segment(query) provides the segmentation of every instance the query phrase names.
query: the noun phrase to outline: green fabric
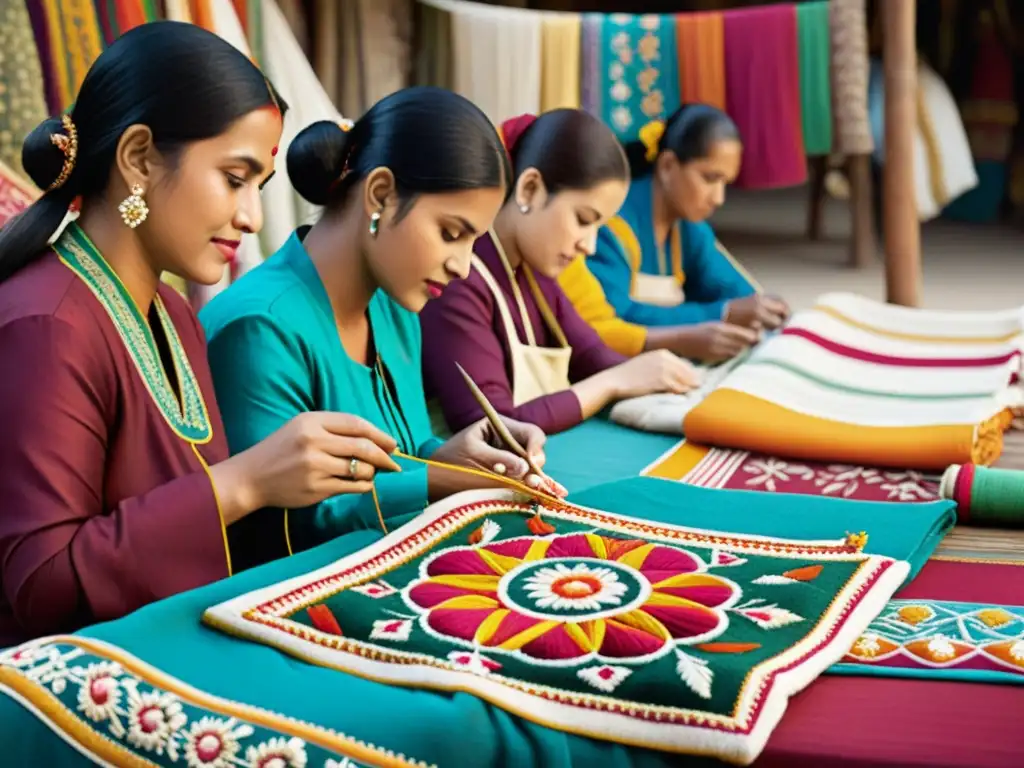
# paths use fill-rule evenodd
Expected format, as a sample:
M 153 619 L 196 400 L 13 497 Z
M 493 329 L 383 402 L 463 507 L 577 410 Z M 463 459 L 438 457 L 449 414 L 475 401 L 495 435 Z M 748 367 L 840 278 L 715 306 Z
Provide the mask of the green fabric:
M 808 553 L 799 558 L 751 551 L 728 553 L 714 544 L 620 531 L 600 519 L 544 517 L 556 529 L 550 537 L 537 537 L 527 527 L 532 515 L 522 504 L 510 503 L 447 524 L 428 549 L 389 568 L 374 568 L 371 554 L 345 567 L 373 567 L 371 582 L 383 592 L 371 596 L 356 588 L 344 589 L 285 616 L 299 625 L 335 631 L 320 615 L 331 615 L 347 640 L 363 642 L 382 651 L 423 655 L 444 662 L 454 655 L 465 663 L 498 664 L 502 676 L 583 696 L 603 695 L 585 676 L 603 665 L 625 664 L 630 673 L 608 694 L 620 700 L 733 717 L 750 672 L 807 638 L 841 592 L 865 581 L 861 560 L 838 560 L 833 552 Z M 559 580 L 579 579 L 578 588 L 598 582 L 604 599 L 590 605 L 560 598 Z M 801 569 L 818 572 L 780 587 L 759 577 L 778 577 Z M 499 528 L 489 543 L 472 546 L 471 538 L 485 523 Z M 565 630 L 580 625 L 597 647 L 594 653 Z M 530 637 L 520 648 L 515 637 Z M 686 673 L 704 669 L 709 677 Z M 425 614 L 429 630 L 416 618 Z M 618 618 L 635 617 L 629 626 Z
M 833 142 L 833 126 L 831 84 L 829 11 L 829 2 L 803 2 L 797 5 L 798 42 L 802 120 L 805 150 L 809 156 L 830 154 Z
M 214 383 L 231 453 L 241 452 L 260 442 L 296 416 L 306 411 L 337 411 L 361 416 L 398 440 L 401 452 L 426 458 L 441 444 L 430 431 L 421 375 L 420 327 L 417 316 L 401 308 L 382 291 L 376 291 L 368 310 L 375 350 L 394 387 L 389 387 L 380 367 L 367 367 L 350 359 L 340 342 L 329 297 L 297 234 L 293 234 L 279 251 L 212 300 L 199 314 L 207 336 Z M 355 529 L 380 527 L 372 495 L 348 495 L 331 498 L 309 509 L 289 511 L 288 522 L 292 549 L 299 551 Z M 381 474 L 375 482 L 382 511 L 386 518 L 414 513 L 427 505 L 427 473 L 422 463 L 401 462 L 404 472 Z M 283 536 L 283 525 L 266 521 L 266 536 Z
M 869 536 L 865 551 L 909 562 L 911 567 L 907 582 L 916 575 L 955 522 L 955 504 L 947 500 L 915 504 L 856 501 L 805 495 L 703 488 L 657 478 L 637 477 L 588 488 L 569 497 L 575 503 L 613 512 L 704 529 L 809 540 L 842 538 L 848 533 L 865 531 Z

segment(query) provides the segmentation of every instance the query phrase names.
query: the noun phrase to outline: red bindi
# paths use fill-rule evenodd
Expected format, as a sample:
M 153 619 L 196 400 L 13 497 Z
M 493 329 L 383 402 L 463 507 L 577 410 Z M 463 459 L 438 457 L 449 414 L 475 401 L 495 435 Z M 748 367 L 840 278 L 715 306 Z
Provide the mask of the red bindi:
M 277 153 L 278 155 L 279 148 L 278 146 L 274 146 L 271 151 L 271 153 L 272 157 L 276 157 Z

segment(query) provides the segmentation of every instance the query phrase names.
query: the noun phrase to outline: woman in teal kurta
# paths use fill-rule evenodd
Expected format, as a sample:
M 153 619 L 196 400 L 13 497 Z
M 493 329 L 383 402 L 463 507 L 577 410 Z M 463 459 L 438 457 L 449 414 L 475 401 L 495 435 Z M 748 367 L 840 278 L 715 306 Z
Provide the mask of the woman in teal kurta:
M 647 335 L 621 332 L 621 324 L 592 314 L 605 303 L 590 295 L 596 286 L 577 270 L 567 272 L 563 288 L 608 344 L 623 354 L 636 355 L 644 348 L 665 347 L 683 355 L 711 362 L 737 354 L 756 340 L 759 329 L 778 327 L 788 314 L 788 307 L 780 300 L 761 295 L 759 285 L 718 242 L 707 219 L 724 202 L 725 188 L 739 172 L 742 148 L 736 126 L 726 114 L 708 105 L 694 104 L 681 106 L 666 122 L 657 121 L 641 129 L 641 140 L 626 146 L 634 178 L 624 206 L 599 234 L 596 252 L 585 259 L 585 265 L 596 279 L 617 319 L 647 328 Z
M 301 228 L 267 261 L 214 299 L 200 314 L 209 341 L 209 355 L 231 452 L 243 451 L 295 415 L 311 411 L 341 411 L 359 415 L 395 437 L 400 452 L 414 457 L 495 470 L 521 479 L 528 473 L 526 462 L 501 449 L 486 423 L 473 425 L 444 443 L 431 434 L 421 378 L 420 329 L 416 313 L 452 279 L 466 275 L 475 236 L 487 230 L 504 198 L 509 175 L 505 153 L 496 132 L 480 111 L 465 99 L 440 89 L 412 88 L 388 96 L 349 129 L 327 122 L 313 124 L 299 135 L 288 150 L 288 171 L 300 194 L 326 210 L 317 225 Z M 377 475 L 374 493 L 332 498 L 305 510 L 264 510 L 235 531 L 233 544 L 249 565 L 282 556 L 358 528 L 394 528 L 402 516 L 421 511 L 431 500 L 487 483 L 476 476 L 405 460 L 402 472 Z M 543 434 L 535 427 L 508 421 L 517 439 L 542 463 Z

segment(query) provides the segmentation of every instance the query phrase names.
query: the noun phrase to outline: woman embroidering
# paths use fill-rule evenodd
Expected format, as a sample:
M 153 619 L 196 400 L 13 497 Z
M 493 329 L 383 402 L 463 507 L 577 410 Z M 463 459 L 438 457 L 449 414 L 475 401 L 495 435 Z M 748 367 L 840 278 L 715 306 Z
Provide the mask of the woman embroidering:
M 23 165 L 46 194 L 0 231 L 0 418 L 0 495 L 5 501 L 0 530 L 0 646 L 121 616 L 146 604 L 231 574 L 226 530 L 263 505 L 305 505 L 334 494 L 367 490 L 374 467 L 393 468 L 393 440 L 360 419 L 339 414 L 313 414 L 292 421 L 249 451 L 229 459 L 198 322 L 185 301 L 158 281 L 163 270 L 197 282 L 216 283 L 241 235 L 261 228 L 259 188 L 271 175 L 284 106 L 257 67 L 220 38 L 189 24 L 165 22 L 144 25 L 124 35 L 99 57 L 84 80 L 74 109 L 60 120 L 47 120 L 25 141 Z M 47 247 L 75 198 L 81 198 L 81 217 Z
M 664 121 L 655 121 L 641 129 L 641 139 L 626 146 L 633 178 L 626 201 L 618 215 L 602 229 L 594 255 L 578 260 L 559 278 L 563 289 L 581 314 L 611 347 L 628 356 L 652 349 L 669 349 L 685 357 L 714 363 L 734 356 L 756 342 L 759 330 L 779 327 L 790 314 L 785 301 L 762 294 L 757 284 L 718 242 L 707 219 L 724 203 L 726 186 L 738 176 L 743 148 L 736 124 L 724 112 L 705 104 L 686 104 Z
M 488 424 L 479 421 L 444 443 L 431 433 L 422 386 L 419 311 L 452 281 L 467 275 L 472 241 L 489 227 L 506 194 L 509 173 L 498 135 L 481 111 L 464 98 L 437 88 L 408 88 L 384 98 L 354 124 L 314 123 L 297 136 L 287 152 L 288 173 L 299 194 L 325 210 L 317 224 L 299 229 L 267 262 L 243 277 L 203 309 L 201 319 L 209 338 L 211 364 L 232 452 L 245 450 L 299 414 L 323 409 L 356 413 L 396 437 L 400 451 L 411 457 L 499 471 L 518 479 L 528 474 L 527 462 L 502 449 Z M 262 560 L 303 549 L 353 529 L 393 527 L 393 518 L 420 512 L 429 502 L 488 482 L 470 474 L 402 459 L 402 472 L 378 477 L 375 494 L 336 497 L 303 509 L 269 508 L 240 527 L 250 558 Z M 513 435 L 542 465 L 544 436 L 536 427 L 509 422 Z
M 535 118 L 529 115 L 506 122 L 502 128 L 515 173 L 514 193 L 498 215 L 493 229 L 477 241 L 470 278 L 452 286 L 422 314 L 425 378 L 430 392 L 436 396 L 448 425 L 456 430 L 480 417 L 480 409 L 457 373 L 456 362 L 468 372 L 499 412 L 538 425 L 549 434 L 568 429 L 618 399 L 657 392 L 685 392 L 697 382 L 692 366 L 661 350 L 628 361 L 608 347 L 580 317 L 560 289 L 555 278 L 581 253 L 592 253 L 599 228 L 621 205 L 627 190 L 629 172 L 624 153 L 610 130 L 594 117 L 580 110 L 558 109 Z

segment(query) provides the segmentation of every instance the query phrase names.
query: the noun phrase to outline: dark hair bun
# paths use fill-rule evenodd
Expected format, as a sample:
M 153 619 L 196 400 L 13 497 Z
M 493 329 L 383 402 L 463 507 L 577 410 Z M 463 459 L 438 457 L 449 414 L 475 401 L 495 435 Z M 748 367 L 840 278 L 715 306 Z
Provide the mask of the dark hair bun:
M 34 183 L 42 190 L 47 190 L 60 174 L 66 158 L 64 154 L 51 140 L 51 135 L 64 133 L 61 120 L 57 118 L 48 118 L 41 123 L 24 140 L 22 152 L 22 163 L 26 172 Z
M 306 200 L 315 205 L 323 206 L 327 203 L 331 192 L 342 173 L 350 148 L 350 141 L 354 130 L 345 133 L 336 122 L 325 120 L 313 123 L 301 131 L 290 144 L 287 152 L 286 165 L 289 178 L 296 191 Z

